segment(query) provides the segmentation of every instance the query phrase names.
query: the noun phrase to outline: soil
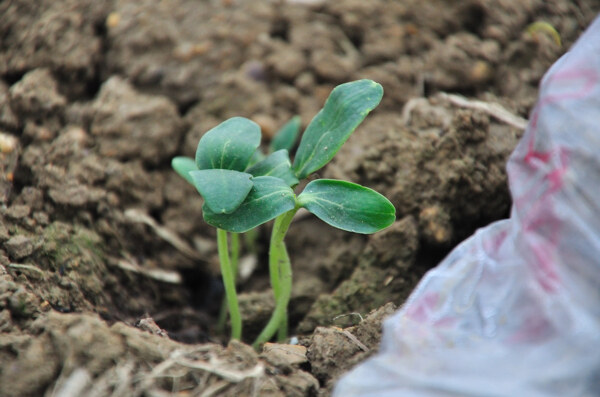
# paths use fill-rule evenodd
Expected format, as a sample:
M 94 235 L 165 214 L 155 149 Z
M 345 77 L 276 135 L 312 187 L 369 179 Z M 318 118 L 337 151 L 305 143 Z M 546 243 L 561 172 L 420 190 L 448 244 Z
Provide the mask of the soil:
M 522 134 L 523 123 L 536 100 L 538 82 L 547 68 L 566 51 L 600 9 L 595 0 L 472 0 L 459 2 L 406 0 L 401 2 L 349 0 L 206 1 L 184 0 L 63 0 L 41 1 L 16 0 L 0 2 L 0 391 L 0 396 L 134 396 L 187 395 L 328 396 L 337 378 L 377 349 L 382 320 L 403 302 L 423 274 L 477 228 L 507 216 L 510 206 L 504 163 Z M 336 84 L 367 77 L 383 84 L 385 98 L 318 176 L 345 179 L 374 188 L 388 197 L 397 209 L 397 220 L 390 228 L 369 237 L 336 230 L 301 212 L 286 237 L 294 271 L 294 289 L 290 308 L 291 332 L 299 337 L 298 344 L 267 344 L 259 354 L 242 342 L 231 342 L 215 325 L 223 294 L 218 267 L 214 230 L 203 223 L 200 196 L 169 168 L 173 155 L 192 155 L 203 133 L 228 117 L 245 116 L 261 124 L 265 144 L 277 129 L 297 113 L 306 127 Z M 269 225 L 259 229 L 255 249 L 245 244 L 239 288 L 244 322 L 244 342 L 252 342 L 273 308 L 266 264 Z M 529 24 L 545 20 L 559 32 L 562 44 L 546 31 L 527 32 Z M 513 116 L 504 118 L 497 105 Z

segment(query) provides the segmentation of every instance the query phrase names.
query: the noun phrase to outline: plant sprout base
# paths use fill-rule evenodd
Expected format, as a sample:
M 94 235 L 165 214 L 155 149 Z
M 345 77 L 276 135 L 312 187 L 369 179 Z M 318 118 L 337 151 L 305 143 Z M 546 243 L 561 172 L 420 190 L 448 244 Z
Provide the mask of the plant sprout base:
M 237 279 L 239 259 L 240 249 L 240 238 L 238 233 L 232 233 L 229 235 L 230 239 L 230 260 L 234 282 L 237 286 Z M 216 329 L 219 334 L 224 332 L 227 319 L 227 315 L 229 311 L 228 306 L 228 301 L 226 295 L 222 302 L 217 323 Z
M 231 339 L 241 340 L 242 325 L 236 291 L 235 278 L 230 258 L 226 231 L 222 229 L 217 229 L 217 241 L 219 258 L 221 265 L 221 269 L 225 292 L 228 305 L 231 322 Z
M 270 242 L 269 259 L 269 267 L 270 279 L 276 303 L 274 311 L 269 321 L 263 330 L 259 335 L 253 345 L 257 347 L 261 344 L 271 339 L 276 332 L 278 332 L 278 340 L 284 340 L 287 336 L 287 328 L 288 324 L 287 315 L 287 308 L 291 296 L 292 280 L 292 269 L 284 239 L 294 216 L 300 207 L 296 206 L 295 208 L 277 217 L 274 224 Z
M 179 157 L 172 160 L 173 168 L 197 189 L 204 199 L 203 216 L 207 223 L 217 228 L 219 255 L 231 321 L 233 340 L 241 337 L 241 322 L 235 288 L 235 270 L 227 245 L 227 233 L 244 233 L 275 218 L 269 249 L 269 272 L 276 303 L 274 311 L 269 321 L 254 343 L 255 348 L 269 340 L 277 333 L 280 340 L 287 336 L 287 309 L 292 289 L 292 270 L 284 239 L 294 215 L 300 208 L 304 208 L 332 226 L 347 231 L 367 234 L 374 233 L 391 225 L 395 220 L 395 208 L 384 196 L 366 187 L 340 180 L 316 179 L 307 184 L 302 192 L 296 196 L 293 189 L 299 182 L 320 169 L 330 161 L 355 129 L 380 102 L 383 94 L 383 87 L 370 80 L 359 80 L 337 86 L 332 92 L 324 106 L 307 127 L 302 137 L 292 164 L 288 152 L 293 147 L 300 124 L 299 118 L 294 118 L 283 130 L 282 135 L 271 145 L 271 153 L 265 156 L 258 150 L 261 134 L 259 126 L 251 120 L 235 117 L 225 121 L 203 135 L 198 145 L 195 159 Z M 238 248 L 232 235 L 232 256 L 236 264 Z

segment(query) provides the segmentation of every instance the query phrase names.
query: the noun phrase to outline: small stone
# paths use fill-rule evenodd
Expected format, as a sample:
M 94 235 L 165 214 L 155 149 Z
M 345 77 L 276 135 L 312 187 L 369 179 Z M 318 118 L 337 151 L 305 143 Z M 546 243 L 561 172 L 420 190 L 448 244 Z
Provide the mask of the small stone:
M 325 50 L 318 50 L 313 52 L 311 58 L 311 66 L 315 73 L 320 77 L 324 79 L 336 81 L 344 81 L 348 80 L 350 75 L 356 68 L 354 60 L 348 57 L 343 57 Z
M 452 225 L 450 217 L 447 211 L 437 205 L 433 205 L 422 209 L 419 215 L 419 225 L 421 236 L 429 243 L 437 246 L 450 244 L 452 237 Z
M 33 210 L 38 210 L 42 209 L 44 202 L 44 195 L 42 190 L 38 188 L 30 186 L 25 186 L 22 190 L 18 197 L 15 199 L 14 204 L 25 204 L 29 206 Z
M 13 204 L 6 210 L 5 214 L 7 218 L 14 220 L 18 220 L 26 217 L 30 215 L 31 210 L 29 206 L 28 205 L 18 204 Z
M 116 12 L 112 12 L 107 16 L 106 21 L 106 27 L 109 28 L 114 28 L 119 24 L 121 20 L 121 15 Z
M 136 322 L 135 327 L 148 332 L 152 334 L 157 335 L 163 337 L 168 337 L 168 333 L 157 325 L 153 318 L 148 317 L 139 320 Z
M 171 158 L 179 148 L 179 139 L 185 131 L 185 124 L 179 115 L 177 108 L 174 103 L 165 97 L 140 93 L 127 81 L 118 77 L 110 77 L 102 86 L 95 100 L 92 104 L 92 116 L 90 128 L 91 135 L 95 136 L 98 151 L 102 156 L 113 157 L 123 160 L 133 158 L 140 158 L 150 164 L 158 164 Z
M 294 84 L 298 89 L 304 92 L 309 92 L 314 89 L 316 82 L 315 78 L 313 74 L 309 72 L 303 72 L 295 79 Z
M 36 212 L 33 214 L 33 218 L 37 223 L 38 224 L 44 226 L 48 225 L 50 223 L 50 219 L 47 213 L 43 212 Z
M 9 308 L 15 317 L 25 317 L 25 318 L 34 316 L 39 310 L 39 299 L 33 294 L 27 291 L 23 288 L 19 288 L 9 299 Z
M 268 60 L 270 65 L 278 75 L 285 79 L 292 80 L 294 79 L 306 68 L 307 62 L 302 52 L 296 49 L 286 47 L 274 53 Z
M 1 132 L 0 133 L 0 153 L 5 154 L 9 154 L 13 152 L 17 149 L 19 145 L 17 137 L 13 135 Z
M 32 117 L 38 117 L 44 115 L 56 114 L 58 112 L 62 112 L 66 103 L 66 98 L 59 93 L 58 84 L 56 80 L 49 69 L 42 68 L 35 69 L 25 74 L 21 80 L 13 85 L 10 89 L 11 100 L 16 110 L 22 115 L 26 115 Z
M 33 253 L 34 249 L 33 239 L 22 235 L 18 235 L 11 238 L 3 244 L 6 250 L 7 250 L 10 257 L 14 259 L 20 259 L 28 256 Z
M 299 345 L 272 343 L 266 343 L 263 347 L 263 352 L 261 356 L 265 358 L 270 363 L 275 366 L 279 367 L 283 365 L 287 366 L 290 365 L 297 365 L 302 364 L 308 361 L 306 356 L 307 348 L 303 346 Z

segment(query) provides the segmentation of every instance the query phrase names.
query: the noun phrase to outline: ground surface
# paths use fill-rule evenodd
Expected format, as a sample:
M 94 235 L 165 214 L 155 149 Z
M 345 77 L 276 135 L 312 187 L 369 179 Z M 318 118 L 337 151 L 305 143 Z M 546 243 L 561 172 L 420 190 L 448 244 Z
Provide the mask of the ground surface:
M 0 396 L 111 396 L 216 395 L 305 396 L 328 395 L 336 378 L 377 349 L 381 320 L 401 304 L 424 272 L 436 264 L 455 244 L 481 226 L 506 216 L 510 206 L 504 163 L 522 132 L 519 122 L 500 117 L 499 112 L 466 108 L 441 92 L 456 93 L 502 106 L 514 115 L 526 118 L 535 101 L 540 76 L 570 45 L 600 9 L 600 2 L 589 0 L 472 0 L 338 1 L 54 0 L 42 1 L 14 0 L 0 4 Z M 290 329 L 300 336 L 300 346 L 269 345 L 259 354 L 240 342 L 227 345 L 214 326 L 222 295 L 213 231 L 202 220 L 200 196 L 169 168 L 173 155 L 192 155 L 202 133 L 231 116 L 250 117 L 262 126 L 266 143 L 275 130 L 297 113 L 306 126 L 336 84 L 367 77 L 383 84 L 385 98 L 320 176 L 348 179 L 383 192 L 396 206 L 398 219 L 390 228 L 369 238 L 337 231 L 306 215 L 293 224 L 287 241 L 295 272 Z M 245 277 L 239 281 L 246 342 L 252 341 L 273 308 L 265 260 L 268 229 L 259 230 L 256 255 L 245 250 Z M 535 21 L 548 21 L 560 34 L 562 47 L 547 30 L 527 31 Z

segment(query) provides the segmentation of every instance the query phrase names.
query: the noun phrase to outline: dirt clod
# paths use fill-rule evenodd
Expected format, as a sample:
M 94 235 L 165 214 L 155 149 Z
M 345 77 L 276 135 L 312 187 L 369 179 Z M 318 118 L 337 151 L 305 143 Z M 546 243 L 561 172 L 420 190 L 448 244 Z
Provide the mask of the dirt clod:
M 11 258 L 16 259 L 21 259 L 28 256 L 32 254 L 34 249 L 34 242 L 33 238 L 27 237 L 23 235 L 17 235 L 12 237 L 4 243 L 4 246 Z
M 113 77 L 103 84 L 98 96 L 92 107 L 92 116 L 90 132 L 99 137 L 99 153 L 104 156 L 122 159 L 128 159 L 135 156 L 151 164 L 158 164 L 171 158 L 175 153 L 183 128 L 183 124 L 174 105 L 165 98 L 154 96 L 145 96 L 136 92 L 128 83 L 118 77 Z
M 344 329 L 333 327 L 318 327 L 313 334 L 307 353 L 308 360 L 311 364 L 312 372 L 326 389 L 330 391 L 336 379 L 359 362 L 374 353 L 381 335 L 381 326 L 384 319 L 395 311 L 396 306 L 390 303 L 370 313 L 356 326 Z

